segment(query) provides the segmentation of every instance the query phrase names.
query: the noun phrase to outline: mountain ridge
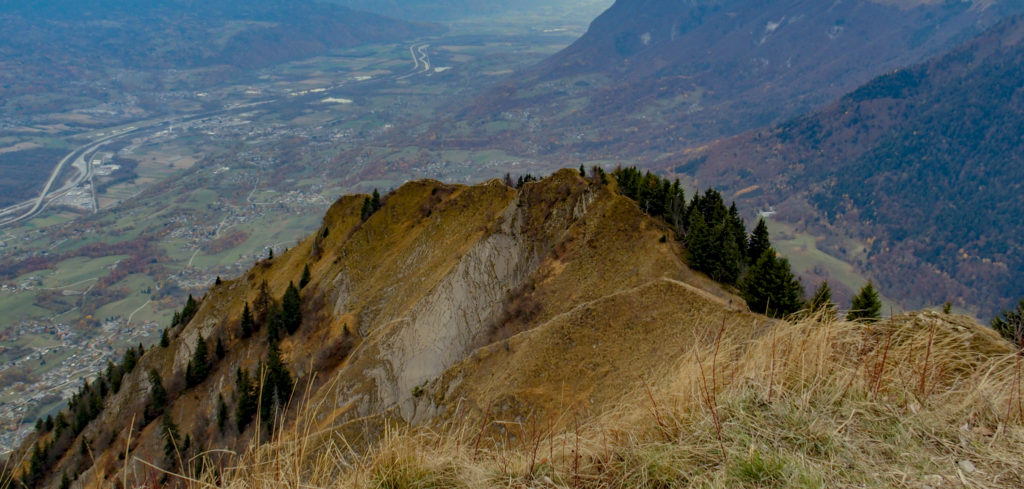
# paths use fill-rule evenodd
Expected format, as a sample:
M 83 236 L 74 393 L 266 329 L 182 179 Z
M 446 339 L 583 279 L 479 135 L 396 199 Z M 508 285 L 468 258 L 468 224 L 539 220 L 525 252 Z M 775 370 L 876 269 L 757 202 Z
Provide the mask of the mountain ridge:
M 269 484 L 346 474 L 335 470 L 394 460 L 382 452 L 403 431 L 433 433 L 438 448 L 452 442 L 479 455 L 482 443 L 491 451 L 575 431 L 579 440 L 581 423 L 623 422 L 643 411 L 635 399 L 649 397 L 655 426 L 679 424 L 714 438 L 707 418 L 693 410 L 697 396 L 662 397 L 695 389 L 700 367 L 704 396 L 710 395 L 704 368 L 711 368 L 715 391 L 747 399 L 740 412 L 762 412 L 771 405 L 774 386 L 799 398 L 802 389 L 871 410 L 888 408 L 860 404 L 866 396 L 905 396 L 899 367 L 886 376 L 882 349 L 919 366 L 923 341 L 936 342 L 935 361 L 953 370 L 925 369 L 922 378 L 943 396 L 966 400 L 992 391 L 1011 398 L 1012 347 L 996 333 L 964 317 L 922 312 L 878 324 L 840 323 L 814 315 L 801 324 L 750 313 L 734 291 L 689 268 L 667 222 L 651 218 L 597 171 L 588 178 L 564 169 L 545 179 L 513 186 L 494 180 L 470 187 L 426 180 L 411 182 L 380 199 L 362 195 L 343 196 L 330 207 L 319 230 L 286 252 L 264 259 L 238 279 L 219 281 L 202 299 L 189 301 L 166 332 L 166 341 L 137 356 L 134 349 L 72 398 L 74 419 L 46 420 L 12 460 L 17 474 L 29 487 L 106 487 L 119 484 L 188 485 L 178 474 L 191 474 L 215 486 L 252 485 L 254 475 L 279 465 L 279 472 L 259 476 Z M 924 411 L 933 417 L 966 410 L 985 429 L 997 420 L 1003 404 L 938 402 Z M 1000 373 L 968 384 L 985 391 L 965 395 L 958 372 L 973 372 L 981 364 Z M 379 488 L 405 473 L 371 473 L 354 485 Z M 841 396 L 839 384 L 810 382 L 819 375 L 851 380 Z M 718 451 L 749 437 L 719 434 Z M 862 377 L 860 363 L 883 361 Z M 505 486 L 489 478 L 470 487 Z M 648 437 L 649 427 L 635 427 L 638 440 Z M 555 463 L 553 444 L 550 456 L 530 465 Z M 1012 450 L 1014 441 L 999 441 L 999 450 Z M 715 408 L 736 417 L 731 403 Z M 777 341 L 781 369 L 774 379 Z M 772 377 L 765 377 L 770 344 Z M 747 366 L 740 372 L 729 371 L 727 364 Z M 435 477 L 416 469 L 409 477 Z M 950 343 L 967 349 L 951 355 Z M 768 390 L 750 385 L 768 380 Z M 937 423 L 931 416 L 913 423 Z M 274 391 L 285 384 L 291 395 Z M 839 352 L 861 352 L 849 359 Z M 713 470 L 728 471 L 716 461 Z
M 643 305 L 655 297 L 682 318 L 694 318 L 678 308 L 684 303 L 718 310 L 723 302 L 742 304 L 742 299 L 686 266 L 675 241 L 661 240 L 671 230 L 643 214 L 630 199 L 566 169 L 544 180 L 513 189 L 496 180 L 469 188 L 426 181 L 410 182 L 383 199 L 383 206 L 363 222 L 364 196 L 346 196 L 330 207 L 321 230 L 287 252 L 258 264 L 243 277 L 213 286 L 186 324 L 170 327 L 167 347 L 153 346 L 125 378 L 119 391 L 81 432 L 94 445 L 94 463 L 87 463 L 72 449 L 56 460 L 43 485 L 56 486 L 61 473 L 85 463 L 88 468 L 78 478 L 83 481 L 121 478 L 119 454 L 130 438 L 130 453 L 144 460 L 160 459 L 162 420 L 150 412 L 151 369 L 156 369 L 171 401 L 165 411 L 194 447 L 218 445 L 243 451 L 259 420 L 241 431 L 217 428 L 218 395 L 236 412 L 239 391 L 230 387 L 238 374 L 268 364 L 267 325 L 248 339 L 239 330 L 244 304 L 257 305 L 263 280 L 271 297 L 280 297 L 290 283 L 298 283 L 303 268 L 309 265 L 311 279 L 302 291 L 302 326 L 280 339 L 280 357 L 295 376 L 296 396 L 322 408 L 312 417 L 320 428 L 342 427 L 366 417 L 423 423 L 442 414 L 451 415 L 452 403 L 427 401 L 458 390 L 460 374 L 443 381 L 446 372 L 456 372 L 483 359 L 473 353 L 490 344 L 505 352 L 527 338 L 523 332 L 549 330 L 572 337 L 579 320 L 572 312 L 579 303 L 609 319 L 618 316 L 619 299 Z M 197 340 L 223 343 L 227 356 L 213 363 L 211 377 L 189 389 L 181 375 L 193 359 Z M 511 401 L 493 412 L 511 415 L 528 405 L 524 384 L 509 383 L 503 399 Z M 735 324 L 753 324 L 757 317 L 737 310 L 725 313 Z M 579 379 L 595 374 L 578 371 L 564 354 L 560 362 Z M 636 385 L 636 379 L 599 371 L 623 386 Z M 692 288 L 661 280 L 666 276 L 709 291 L 694 295 Z M 677 348 L 673 342 L 655 341 L 661 350 Z M 637 324 L 658 324 L 648 313 Z M 708 293 L 725 299 L 709 300 Z

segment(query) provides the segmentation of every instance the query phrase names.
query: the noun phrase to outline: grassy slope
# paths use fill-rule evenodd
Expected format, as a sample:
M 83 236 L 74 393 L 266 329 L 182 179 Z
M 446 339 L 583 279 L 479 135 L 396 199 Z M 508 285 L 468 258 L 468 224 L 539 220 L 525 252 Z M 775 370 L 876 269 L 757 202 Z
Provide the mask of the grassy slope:
M 602 415 L 586 417 L 586 407 L 563 412 L 564 429 L 551 430 L 552 418 L 486 419 L 486 425 L 459 419 L 435 429 L 392 426 L 368 454 L 356 454 L 342 444 L 304 454 L 299 449 L 311 438 L 301 429 L 284 433 L 271 445 L 243 456 L 239 468 L 227 474 L 219 487 L 277 487 L 281 484 L 378 488 L 591 487 L 595 488 L 744 487 L 1020 487 L 1024 482 L 1024 430 L 1020 399 L 1020 358 L 990 331 L 962 317 L 918 312 L 873 325 L 815 320 L 779 323 L 755 339 L 729 326 L 719 342 L 709 336 L 667 364 L 649 386 L 630 392 L 617 406 Z M 480 426 L 506 427 L 485 435 Z

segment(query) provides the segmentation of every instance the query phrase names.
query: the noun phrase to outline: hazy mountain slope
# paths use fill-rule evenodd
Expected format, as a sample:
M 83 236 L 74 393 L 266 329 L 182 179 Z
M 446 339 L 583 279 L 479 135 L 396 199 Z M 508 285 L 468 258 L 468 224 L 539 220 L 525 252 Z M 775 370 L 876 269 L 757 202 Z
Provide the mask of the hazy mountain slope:
M 1024 70 L 1024 20 L 1012 18 L 945 56 L 879 77 L 821 111 L 773 127 L 714 144 L 677 170 L 695 174 L 700 181 L 735 190 L 758 184 L 764 193 L 749 194 L 752 204 L 778 204 L 781 219 L 826 224 L 823 234 L 845 233 L 872 242 L 867 268 L 893 296 L 916 297 L 933 305 L 949 299 L 976 309 L 984 316 L 992 315 L 1024 293 L 1024 253 L 1018 236 L 1024 231 L 1015 217 L 1023 212 L 1020 190 L 1024 176 L 1019 128 L 1024 126 Z
M 325 3 L 302 0 L 262 0 L 255 2 L 215 0 L 209 2 L 136 0 L 131 2 L 59 0 L 51 2 L 3 2 L 0 6 L 0 111 L 14 120 L 28 120 L 34 115 L 88 107 L 90 103 L 122 104 L 161 108 L 167 104 L 160 91 L 178 90 L 191 92 L 243 78 L 253 69 L 309 57 L 332 49 L 372 42 L 395 42 L 440 32 L 440 26 L 401 21 Z
M 459 19 L 469 17 L 479 17 L 498 14 L 512 10 L 520 10 L 534 8 L 549 3 L 536 0 L 527 0 L 514 3 L 490 0 L 455 0 L 435 1 L 413 0 L 332 0 L 337 3 L 353 8 L 404 19 L 438 21 Z
M 523 122 L 515 128 L 533 134 L 525 144 L 508 135 L 508 144 L 525 151 L 578 151 L 584 154 L 615 154 L 633 158 L 645 153 L 654 154 L 737 133 L 793 116 L 828 102 L 889 69 L 922 60 L 967 39 L 1011 12 L 1024 9 L 1018 2 L 876 2 L 865 0 L 826 2 L 799 0 L 704 0 L 684 2 L 663 0 L 620 0 L 594 21 L 583 38 L 548 60 L 511 78 L 484 96 L 467 104 L 447 124 L 459 124 L 474 137 L 502 140 L 489 131 L 489 124 Z
M 231 64 L 242 68 L 265 65 L 317 53 L 327 49 L 372 41 L 395 40 L 431 32 L 429 28 L 329 4 L 300 0 L 264 0 L 253 2 L 218 0 L 207 2 L 172 1 L 98 2 L 60 0 L 52 2 L 8 2 L 0 8 L 0 42 L 5 46 L 5 57 L 29 64 L 52 64 L 67 70 L 90 69 L 89 63 L 136 68 L 186 68 L 216 64 Z

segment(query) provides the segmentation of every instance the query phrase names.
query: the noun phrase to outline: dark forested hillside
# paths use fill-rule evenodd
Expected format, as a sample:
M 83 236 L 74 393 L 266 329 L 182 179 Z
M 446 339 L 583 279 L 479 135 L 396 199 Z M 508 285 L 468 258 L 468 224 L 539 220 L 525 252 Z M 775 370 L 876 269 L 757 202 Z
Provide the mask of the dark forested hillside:
M 714 182 L 735 190 L 758 184 L 765 191 L 751 201 L 774 205 L 788 200 L 781 218 L 826 223 L 833 232 L 843 232 L 872 243 L 867 266 L 890 296 L 918 297 L 935 304 L 952 298 L 977 307 L 982 315 L 991 315 L 1024 292 L 1024 249 L 1019 238 L 1024 228 L 1016 217 L 1024 212 L 1021 187 L 1024 182 L 1024 89 L 1024 20 L 1018 17 L 1008 20 L 952 52 L 920 65 L 894 71 L 864 85 L 825 110 L 781 124 L 770 130 L 752 133 L 716 145 L 678 170 L 693 173 L 704 183 Z
M 588 32 L 570 47 L 541 64 L 515 76 L 482 97 L 466 105 L 453 122 L 465 121 L 465 131 L 482 131 L 474 136 L 494 138 L 493 126 L 513 124 L 527 133 L 528 143 L 510 136 L 510 146 L 544 153 L 569 149 L 587 154 L 615 154 L 633 158 L 642 153 L 659 153 L 732 135 L 791 117 L 825 104 L 886 71 L 923 60 L 970 38 L 1011 12 L 1024 10 L 1020 2 L 926 2 L 921 0 L 818 2 L 802 0 L 693 0 L 619 0 L 592 23 Z

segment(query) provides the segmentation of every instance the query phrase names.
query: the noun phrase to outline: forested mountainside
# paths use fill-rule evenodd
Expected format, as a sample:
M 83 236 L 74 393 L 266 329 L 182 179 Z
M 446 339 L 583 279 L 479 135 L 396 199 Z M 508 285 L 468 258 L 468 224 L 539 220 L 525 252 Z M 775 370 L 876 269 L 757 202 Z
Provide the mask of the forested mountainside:
M 646 155 L 658 155 L 786 119 L 825 104 L 890 69 L 921 61 L 963 42 L 1012 12 L 1024 10 L 1020 2 L 885 2 L 865 0 L 826 2 L 799 0 L 704 0 L 683 2 L 666 0 L 619 0 L 592 23 L 586 34 L 559 54 L 504 81 L 484 95 L 462 105 L 424 137 L 443 145 L 495 141 L 520 151 L 544 154 L 569 151 L 594 157 L 611 155 L 642 161 Z
M 758 191 L 746 193 L 742 203 L 749 205 L 775 205 L 781 218 L 804 223 L 822 235 L 848 235 L 871 243 L 866 269 L 894 296 L 917 297 L 933 305 L 952 299 L 988 318 L 1024 293 L 1024 252 L 1018 237 L 1024 229 L 1013 217 L 1023 212 L 1020 187 L 1024 179 L 1023 148 L 1018 129 L 1024 125 L 1021 87 L 1024 83 L 1024 21 L 1016 16 L 947 54 L 918 65 L 892 71 L 855 90 L 827 108 L 772 127 L 722 141 L 676 162 L 676 171 L 695 175 L 701 182 L 736 191 L 758 184 Z

